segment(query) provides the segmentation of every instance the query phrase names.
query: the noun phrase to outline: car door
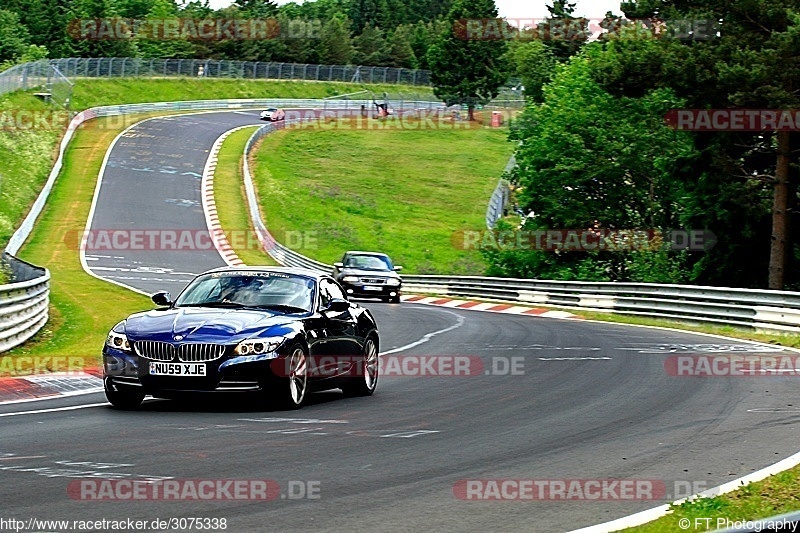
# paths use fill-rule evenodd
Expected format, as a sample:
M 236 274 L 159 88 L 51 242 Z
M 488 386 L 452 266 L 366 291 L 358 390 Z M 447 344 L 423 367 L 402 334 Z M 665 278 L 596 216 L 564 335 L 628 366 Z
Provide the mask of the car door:
M 340 311 L 324 310 L 332 299 L 348 300 L 340 286 L 329 278 L 321 278 L 320 283 L 321 304 L 322 308 L 321 313 L 324 317 L 327 334 L 326 351 L 330 362 L 335 368 L 324 368 L 336 375 L 347 374 L 359 355 L 361 343 L 357 337 L 357 319 L 350 310 Z

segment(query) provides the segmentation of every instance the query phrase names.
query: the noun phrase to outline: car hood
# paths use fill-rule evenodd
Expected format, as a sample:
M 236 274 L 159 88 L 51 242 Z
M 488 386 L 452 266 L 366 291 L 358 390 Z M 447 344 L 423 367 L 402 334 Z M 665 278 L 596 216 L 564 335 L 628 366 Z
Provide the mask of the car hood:
M 165 341 L 179 340 L 189 342 L 234 343 L 257 335 L 272 336 L 281 336 L 295 331 L 298 317 L 256 310 L 234 309 L 181 308 L 175 309 L 157 310 L 131 315 L 126 322 L 126 334 L 131 341 L 147 339 Z
M 396 271 L 385 271 L 369 270 L 346 267 L 341 270 L 341 274 L 346 275 L 362 277 L 374 277 L 397 278 L 401 278 Z

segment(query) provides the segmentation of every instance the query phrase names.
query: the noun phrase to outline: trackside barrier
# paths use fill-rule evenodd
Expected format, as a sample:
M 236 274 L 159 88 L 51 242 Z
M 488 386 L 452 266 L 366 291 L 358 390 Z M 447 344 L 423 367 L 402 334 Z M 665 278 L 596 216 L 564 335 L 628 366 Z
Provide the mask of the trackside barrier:
M 47 269 L 35 266 L 20 260 L 4 252 L 2 256 L 3 263 L 10 269 L 12 276 L 12 283 L 0 286 L 0 353 L 22 344 L 40 330 L 48 320 L 49 292 L 50 273 Z

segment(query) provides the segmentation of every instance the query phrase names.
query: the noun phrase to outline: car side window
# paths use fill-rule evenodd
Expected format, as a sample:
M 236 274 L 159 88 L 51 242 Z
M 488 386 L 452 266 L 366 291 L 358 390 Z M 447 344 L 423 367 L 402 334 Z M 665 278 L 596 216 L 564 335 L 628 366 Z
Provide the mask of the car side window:
M 319 284 L 320 304 L 320 308 L 323 309 L 327 307 L 332 299 L 347 299 L 340 287 L 335 283 L 328 279 L 322 279 Z
M 325 282 L 328 287 L 329 293 L 331 297 L 337 299 L 342 299 L 346 300 L 347 299 L 345 295 L 340 286 L 333 282 L 329 280 L 325 280 Z
M 329 289 L 329 283 L 325 280 L 321 280 L 319 284 L 319 308 L 323 309 L 327 308 L 332 298 Z

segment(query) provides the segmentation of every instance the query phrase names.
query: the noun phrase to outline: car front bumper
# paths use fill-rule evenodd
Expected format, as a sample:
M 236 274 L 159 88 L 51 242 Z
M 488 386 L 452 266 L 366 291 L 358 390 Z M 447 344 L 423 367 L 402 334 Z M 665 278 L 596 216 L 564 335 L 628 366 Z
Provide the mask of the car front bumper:
M 398 298 L 401 294 L 401 285 L 397 286 L 391 286 L 383 284 L 379 285 L 355 284 L 340 282 L 342 286 L 345 290 L 348 296 L 362 297 L 367 298 Z
M 285 363 L 285 357 L 226 357 L 201 363 L 205 366 L 205 375 L 187 376 L 172 376 L 150 375 L 151 363 L 166 363 L 162 361 L 156 361 L 118 350 L 106 348 L 103 352 L 104 365 L 103 374 L 106 386 L 112 385 L 127 388 L 141 388 L 147 394 L 157 396 L 161 393 L 182 392 L 225 392 L 262 391 L 270 387 L 275 380 L 275 374 L 272 369 L 273 365 Z M 198 364 L 172 361 L 178 364 Z

